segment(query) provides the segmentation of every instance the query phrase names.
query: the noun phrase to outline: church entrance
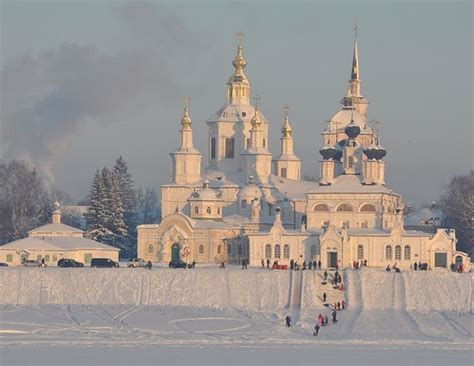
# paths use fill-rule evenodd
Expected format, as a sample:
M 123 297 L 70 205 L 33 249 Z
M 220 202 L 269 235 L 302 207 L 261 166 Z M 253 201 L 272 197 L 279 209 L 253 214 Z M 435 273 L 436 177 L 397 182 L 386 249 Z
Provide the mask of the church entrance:
M 461 256 L 456 256 L 455 261 L 456 268 L 458 268 L 459 265 L 462 265 L 463 259 Z
M 179 244 L 176 243 L 172 245 L 172 253 L 171 260 L 174 261 L 178 261 L 180 258 L 180 251 Z
M 337 256 L 337 252 L 328 252 L 327 255 L 328 256 L 327 261 L 329 269 L 330 268 L 335 268 L 338 262 Z
M 447 268 L 447 253 L 435 253 L 435 267 L 442 267 Z

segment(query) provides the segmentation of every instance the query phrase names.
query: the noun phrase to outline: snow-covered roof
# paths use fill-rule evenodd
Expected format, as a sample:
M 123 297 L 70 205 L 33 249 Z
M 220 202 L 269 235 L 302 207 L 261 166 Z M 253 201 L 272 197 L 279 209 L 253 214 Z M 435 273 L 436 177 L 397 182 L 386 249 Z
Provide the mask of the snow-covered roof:
M 214 122 L 218 121 L 229 122 L 234 122 L 238 121 L 241 122 L 250 123 L 250 121 L 254 115 L 256 109 L 250 104 L 225 104 L 216 112 L 209 118 L 207 122 Z M 268 121 L 259 109 L 259 116 L 263 123 L 268 123 Z
M 31 235 L 31 234 L 48 233 L 54 232 L 55 233 L 83 233 L 83 230 L 78 229 L 61 223 L 51 223 L 33 229 L 27 232 Z
M 433 225 L 432 218 L 437 218 L 440 220 L 442 220 L 444 216 L 441 210 L 437 208 L 424 208 L 417 211 L 407 214 L 404 219 L 405 225 L 409 225 L 413 226 L 418 225 L 426 225 L 430 226 Z
M 20 250 L 67 250 L 88 249 L 111 250 L 119 250 L 119 249 L 99 242 L 82 237 L 49 237 L 31 236 L 26 238 L 22 239 L 0 246 L 0 250 L 13 250 L 11 249 Z
M 352 118 L 354 121 L 361 129 L 366 127 L 366 118 L 358 112 L 350 108 L 348 109 L 343 109 L 336 113 L 330 120 L 334 126 L 335 129 L 336 123 L 341 123 L 337 125 L 338 129 L 343 128 L 350 123 Z
M 379 184 L 371 185 L 366 185 L 362 184 L 362 177 L 358 175 L 340 175 L 334 179 L 331 185 L 319 185 L 314 189 L 306 193 L 382 193 L 395 194 L 392 190 L 384 186 Z
M 270 183 L 280 192 L 284 195 L 293 199 L 298 199 L 305 200 L 305 193 L 310 190 L 315 189 L 320 186 L 318 183 L 300 180 L 294 180 L 280 177 L 275 175 L 271 175 L 270 179 Z

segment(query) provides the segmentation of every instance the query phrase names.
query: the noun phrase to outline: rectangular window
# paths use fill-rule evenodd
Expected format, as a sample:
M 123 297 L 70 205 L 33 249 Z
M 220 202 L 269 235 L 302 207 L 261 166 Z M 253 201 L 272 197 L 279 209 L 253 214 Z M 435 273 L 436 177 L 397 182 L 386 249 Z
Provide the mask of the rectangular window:
M 228 159 L 233 159 L 234 157 L 234 138 L 226 138 L 225 141 L 225 158 Z
M 286 178 L 287 176 L 287 168 L 281 168 L 281 177 L 282 177 Z
M 215 159 L 216 157 L 216 138 L 211 138 L 211 146 L 210 151 L 211 159 Z
M 360 227 L 363 228 L 368 228 L 368 223 L 367 221 L 363 221 L 360 223 Z
M 247 138 L 246 141 L 246 148 L 250 148 L 251 146 L 251 142 L 250 138 Z
M 6 257 L 6 261 L 9 262 L 13 262 L 13 255 L 11 254 L 7 254 Z

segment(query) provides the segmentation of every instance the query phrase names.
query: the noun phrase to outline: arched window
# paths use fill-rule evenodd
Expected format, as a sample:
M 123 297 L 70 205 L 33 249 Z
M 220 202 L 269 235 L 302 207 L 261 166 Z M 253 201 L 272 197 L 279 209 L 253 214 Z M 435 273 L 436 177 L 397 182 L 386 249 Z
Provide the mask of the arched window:
M 401 247 L 400 245 L 396 245 L 395 248 L 395 260 L 401 260 Z
M 389 245 L 387 245 L 385 249 L 385 259 L 388 260 L 392 260 L 392 247 Z
M 404 248 L 404 260 L 410 260 L 411 258 L 411 249 L 409 245 L 405 245 Z
M 290 257 L 290 248 L 288 244 L 285 244 L 283 250 L 283 255 L 285 259 L 289 259 Z
M 200 244 L 198 249 L 198 253 L 201 255 L 205 254 L 204 253 L 204 245 L 202 244 Z
M 153 244 L 149 244 L 148 249 L 148 253 L 150 254 L 154 252 L 154 248 Z
M 314 245 L 311 245 L 310 249 L 310 253 L 311 259 L 315 259 L 315 258 L 317 254 L 317 249 L 316 245 L 312 244 Z
M 376 212 L 376 208 L 373 205 L 369 204 L 364 204 L 360 209 L 361 212 Z
M 329 211 L 329 209 L 327 205 L 323 204 L 317 204 L 313 209 L 314 212 L 325 212 Z
M 217 210 L 217 214 L 220 214 L 221 212 L 220 207 L 218 207 Z
M 212 210 L 211 212 L 211 207 L 207 207 L 207 214 L 211 214 Z
M 194 210 L 197 215 L 199 212 L 199 208 L 196 206 Z
M 238 247 L 238 254 L 241 255 L 242 255 L 243 251 L 243 247 L 242 244 L 239 244 Z
M 346 203 L 342 203 L 337 207 L 336 211 L 341 212 L 352 212 L 353 210 L 352 206 Z
M 363 245 L 358 245 L 357 250 L 357 259 L 359 260 L 363 260 L 364 256 L 364 250 Z
M 274 248 L 274 257 L 279 259 L 281 254 L 280 251 L 280 245 L 278 244 L 276 244 Z
M 218 245 L 217 250 L 217 254 L 221 254 L 221 245 Z
M 272 249 L 270 244 L 267 244 L 265 247 L 265 258 L 270 259 L 271 259 Z
M 246 209 L 247 207 L 247 200 L 245 199 L 244 198 L 241 202 L 241 207 L 242 209 Z

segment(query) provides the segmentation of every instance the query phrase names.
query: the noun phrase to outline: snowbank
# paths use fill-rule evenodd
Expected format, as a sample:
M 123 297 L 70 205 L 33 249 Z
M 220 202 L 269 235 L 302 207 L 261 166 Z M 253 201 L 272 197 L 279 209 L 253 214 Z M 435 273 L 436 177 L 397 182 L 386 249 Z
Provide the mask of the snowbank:
M 82 305 L 176 305 L 242 309 L 253 310 L 282 308 L 286 306 L 288 301 L 288 271 L 263 271 L 228 269 L 224 270 L 210 269 L 181 270 L 157 269 L 150 271 L 139 269 L 98 269 L 86 268 L 82 269 L 52 268 L 41 269 L 29 268 L 12 268 L 1 271 L 0 282 L 0 304 L 23 305 L 61 304 Z

